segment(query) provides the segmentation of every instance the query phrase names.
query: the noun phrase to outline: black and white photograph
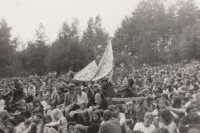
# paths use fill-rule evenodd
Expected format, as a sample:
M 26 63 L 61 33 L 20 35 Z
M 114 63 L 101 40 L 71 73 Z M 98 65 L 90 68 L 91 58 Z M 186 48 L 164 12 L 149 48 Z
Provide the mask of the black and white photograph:
M 0 0 L 0 133 L 200 133 L 200 0 Z

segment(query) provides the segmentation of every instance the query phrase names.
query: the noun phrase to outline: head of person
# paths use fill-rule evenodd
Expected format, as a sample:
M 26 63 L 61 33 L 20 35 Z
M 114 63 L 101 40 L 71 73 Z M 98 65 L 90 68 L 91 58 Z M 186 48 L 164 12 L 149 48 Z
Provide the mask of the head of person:
M 92 115 L 92 122 L 100 122 L 101 120 L 101 114 L 99 110 L 95 110 Z
M 52 117 L 53 121 L 58 121 L 62 116 L 63 118 L 63 114 L 60 109 L 57 108 L 53 110 L 52 113 Z
M 71 83 L 68 85 L 68 89 L 70 93 L 73 93 L 74 90 L 76 86 L 76 85 Z
M 82 101 L 79 103 L 80 109 L 86 109 L 87 107 L 87 103 L 84 101 Z
M 76 88 L 76 93 L 80 95 L 81 95 L 82 91 L 80 86 L 76 86 L 75 90 Z
M 40 106 L 41 105 L 42 105 L 39 99 L 35 99 L 33 102 L 33 106 L 36 107 Z
M 106 121 L 110 120 L 113 116 L 112 112 L 109 110 L 105 110 L 103 114 L 103 120 Z
M 144 125 L 147 127 L 151 126 L 149 125 L 152 124 L 153 119 L 153 116 L 150 112 L 146 112 L 144 116 Z
M 144 96 L 143 92 L 139 92 L 138 95 L 138 97 L 144 97 Z
M 27 110 L 28 109 L 28 105 L 24 102 L 20 105 L 20 104 L 15 106 L 16 110 L 23 111 Z
M 198 91 L 196 95 L 196 97 L 199 101 L 200 99 L 200 91 Z
M 119 113 L 119 108 L 115 105 L 110 105 L 108 108 L 108 110 L 112 112 L 113 113 L 113 117 L 117 117 Z
M 177 93 L 176 92 L 172 92 L 170 95 L 170 99 L 173 99 L 174 96 L 177 96 Z
M 157 109 L 160 109 L 165 108 L 166 104 L 164 100 L 162 99 L 158 99 L 157 104 Z
M 14 128 L 18 125 L 16 121 L 15 122 L 14 118 L 10 118 L 6 120 L 5 123 L 5 127 L 10 130 Z
M 107 87 L 108 81 L 105 79 L 101 81 L 102 88 L 103 87 Z
M 185 105 L 188 101 L 188 98 L 184 96 L 182 97 L 181 98 L 181 105 Z
M 33 102 L 30 102 L 29 105 L 29 110 L 33 110 L 34 108 Z
M 130 101 L 126 103 L 126 112 L 134 112 L 135 111 L 135 107 L 133 102 L 131 101 Z
M 147 99 L 147 104 L 150 104 L 148 105 L 153 104 L 154 98 L 152 96 L 148 96 Z
M 6 119 L 10 118 L 10 117 L 9 113 L 5 110 L 4 110 L 0 112 L 0 117 L 1 119 L 6 120 Z
M 161 93 L 161 98 L 165 100 L 169 100 L 168 95 L 169 94 L 164 93 L 162 95 Z
M 43 121 L 44 125 L 46 124 L 50 124 L 48 123 L 52 122 L 52 117 L 50 115 L 46 115 L 43 117 Z
M 196 106 L 191 104 L 192 105 L 189 105 L 186 109 L 186 111 L 188 115 L 190 118 L 194 118 L 198 117 L 198 113 L 197 115 L 198 110 Z
M 169 110 L 165 109 L 161 109 L 159 115 L 161 120 L 165 125 L 169 125 L 172 121 L 172 115 Z
M 87 133 L 87 128 L 84 126 L 80 124 L 76 124 L 74 127 L 74 133 Z
M 29 128 L 30 124 L 31 126 L 31 121 L 32 120 L 28 119 L 24 122 L 25 127 L 28 128 Z
M 157 117 L 154 117 L 154 125 L 159 125 L 159 119 L 161 118 Z
M 131 78 L 129 78 L 128 81 L 128 86 L 132 87 L 134 83 L 134 80 Z
M 56 86 L 56 90 L 58 94 L 59 92 L 59 94 L 63 92 L 64 88 L 63 85 L 59 84 Z
M 167 130 L 169 129 L 164 128 L 160 128 L 156 130 L 155 133 L 171 133 Z
M 100 92 L 100 86 L 98 84 L 94 84 L 93 87 L 93 91 L 96 93 Z
M 200 130 L 193 128 L 189 130 L 188 133 L 200 133 Z
M 149 93 L 148 89 L 144 89 L 146 90 L 143 90 L 143 93 L 146 98 L 149 94 Z
M 190 86 L 190 80 L 186 79 L 184 83 L 184 84 L 188 86 L 189 84 Z
M 43 115 L 41 114 L 35 114 L 33 115 L 34 119 L 41 119 L 42 120 L 43 119 Z
M 74 122 L 68 122 L 67 124 L 67 128 L 69 133 L 74 133 L 74 126 L 77 124 Z
M 181 98 L 178 96 L 174 96 L 172 100 L 172 104 L 173 108 L 181 108 Z

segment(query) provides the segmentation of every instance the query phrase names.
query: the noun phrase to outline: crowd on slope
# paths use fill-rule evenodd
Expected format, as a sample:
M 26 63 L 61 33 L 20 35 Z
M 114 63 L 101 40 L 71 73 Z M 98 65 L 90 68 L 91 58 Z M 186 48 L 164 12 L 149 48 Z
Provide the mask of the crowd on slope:
M 75 80 L 72 70 L 67 74 L 57 74 L 53 72 L 42 76 L 36 76 L 8 78 L 0 79 L 0 133 L 200 133 L 200 62 L 194 61 L 186 64 L 178 63 L 153 67 L 149 66 L 144 66 L 139 69 L 118 68 L 114 68 L 115 72 L 108 78 L 104 78 L 100 80 L 87 82 Z

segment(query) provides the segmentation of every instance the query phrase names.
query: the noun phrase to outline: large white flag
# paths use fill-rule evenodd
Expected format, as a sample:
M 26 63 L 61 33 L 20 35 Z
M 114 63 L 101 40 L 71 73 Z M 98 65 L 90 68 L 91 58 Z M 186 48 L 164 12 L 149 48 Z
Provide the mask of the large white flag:
M 99 64 L 95 75 L 93 79 L 91 80 L 95 81 L 100 79 L 104 77 L 110 73 L 113 68 L 113 63 L 114 65 L 113 58 L 114 60 L 113 56 L 113 52 L 112 48 L 111 41 L 110 41 L 106 48 L 101 60 Z
M 97 69 L 97 66 L 95 60 L 93 61 L 84 68 L 79 72 L 76 74 L 74 78 L 77 80 L 85 81 L 89 81 L 93 78 L 96 73 Z

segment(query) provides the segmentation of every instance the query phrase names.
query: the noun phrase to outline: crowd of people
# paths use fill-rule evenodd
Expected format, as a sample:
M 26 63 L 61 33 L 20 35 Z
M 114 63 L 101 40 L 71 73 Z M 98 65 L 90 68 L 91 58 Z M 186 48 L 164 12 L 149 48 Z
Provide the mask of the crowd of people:
M 200 133 L 200 92 L 199 88 L 200 84 L 200 62 L 195 61 L 185 64 L 182 63 L 157 66 L 144 66 L 140 68 L 114 68 L 114 73 L 108 78 L 104 78 L 97 81 L 79 81 L 74 79 L 74 72 L 71 71 L 67 74 L 58 74 L 53 72 L 42 76 L 33 75 L 28 77 L 5 78 L 0 80 L 0 133 Z

